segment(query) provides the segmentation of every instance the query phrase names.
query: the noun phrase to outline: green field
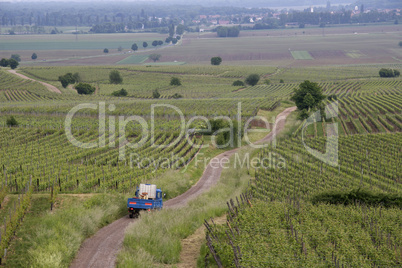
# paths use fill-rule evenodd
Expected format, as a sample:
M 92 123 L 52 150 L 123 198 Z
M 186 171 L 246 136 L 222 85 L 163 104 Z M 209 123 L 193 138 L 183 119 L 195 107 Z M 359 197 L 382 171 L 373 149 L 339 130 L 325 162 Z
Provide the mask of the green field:
M 366 56 L 360 52 L 362 51 L 357 50 L 353 50 L 351 51 L 345 51 L 345 52 L 348 57 L 355 58 L 360 58 Z
M 116 63 L 117 64 L 122 64 L 120 65 L 129 64 L 138 64 L 142 63 L 148 59 L 148 55 L 132 55 Z
M 172 62 L 154 62 L 146 63 L 146 65 L 153 66 L 172 66 L 183 65 L 187 63 L 185 62 L 179 62 L 176 61 Z
M 66 35 L 62 34 L 60 35 L 45 35 L 23 36 L 25 35 L 17 36 L 10 36 L 8 35 L 2 36 L 2 43 L 0 46 L 0 51 L 9 50 L 17 51 L 16 50 L 63 50 L 79 50 L 104 49 L 102 48 L 116 49 L 120 46 L 126 49 L 130 49 L 133 43 L 136 43 L 141 49 L 143 41 L 151 44 L 153 40 L 159 40 L 164 39 L 164 36 L 159 34 L 100 34 Z
M 310 55 L 308 51 L 291 51 L 292 57 L 296 60 L 313 60 L 314 58 Z

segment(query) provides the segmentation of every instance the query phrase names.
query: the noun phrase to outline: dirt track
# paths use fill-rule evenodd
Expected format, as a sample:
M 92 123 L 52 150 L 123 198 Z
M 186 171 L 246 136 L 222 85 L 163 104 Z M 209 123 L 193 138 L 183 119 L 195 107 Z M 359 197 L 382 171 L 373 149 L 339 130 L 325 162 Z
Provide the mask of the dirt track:
M 35 79 L 30 78 L 26 76 L 16 72 L 16 70 L 9 70 L 7 71 L 24 79 L 25 79 L 37 82 L 45 86 L 49 91 L 54 92 L 61 94 L 62 92 L 56 87 L 47 83 L 35 80 Z
M 70 267 L 74 268 L 83 267 L 100 267 L 104 268 L 109 267 L 114 267 L 115 265 L 116 256 L 123 242 L 125 231 L 128 225 L 134 221 L 127 216 L 124 217 L 101 229 L 93 236 L 84 241 L 75 259 Z M 193 199 L 216 184 L 220 177 L 222 169 L 221 167 L 212 166 L 209 163 L 200 179 L 191 189 L 179 196 L 169 200 L 164 203 L 164 207 L 173 208 L 186 205 L 189 200 Z M 279 114 L 275 123 L 274 130 L 268 134 L 265 138 L 259 141 L 261 143 L 270 141 L 275 133 L 279 133 L 284 127 L 286 117 L 297 108 L 295 107 L 290 107 Z M 239 149 L 237 148 L 214 157 L 220 160 L 225 157 L 230 157 Z

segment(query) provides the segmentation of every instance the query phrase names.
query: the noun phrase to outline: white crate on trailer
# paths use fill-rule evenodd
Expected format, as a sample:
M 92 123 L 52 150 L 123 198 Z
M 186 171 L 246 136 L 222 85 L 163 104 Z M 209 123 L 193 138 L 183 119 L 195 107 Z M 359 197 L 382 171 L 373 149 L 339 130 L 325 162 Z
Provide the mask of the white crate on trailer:
M 139 193 L 140 194 L 147 193 L 149 199 L 150 198 L 156 198 L 156 185 L 150 184 L 140 184 Z

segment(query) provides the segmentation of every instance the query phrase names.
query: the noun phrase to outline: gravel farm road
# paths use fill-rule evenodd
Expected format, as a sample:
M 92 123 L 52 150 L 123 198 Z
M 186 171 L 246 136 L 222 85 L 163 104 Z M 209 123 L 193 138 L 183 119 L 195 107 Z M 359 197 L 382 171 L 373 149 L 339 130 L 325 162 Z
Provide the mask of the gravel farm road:
M 93 236 L 85 240 L 70 267 L 71 268 L 85 268 L 89 267 L 110 268 L 115 267 L 115 263 L 116 257 L 122 245 L 126 228 L 134 221 L 127 215 L 102 228 Z M 189 200 L 193 199 L 209 189 L 216 184 L 220 177 L 222 171 L 222 167 L 211 166 L 209 163 L 202 176 L 196 184 L 186 192 L 179 196 L 164 202 L 164 207 L 171 208 L 185 206 Z M 284 127 L 287 116 L 292 112 L 296 110 L 296 107 L 291 107 L 286 109 L 278 115 L 273 130 L 268 135 L 257 143 L 270 142 L 275 134 L 278 134 Z M 235 153 L 239 148 L 237 148 L 223 153 L 215 157 L 220 160 L 225 157 L 229 157 Z

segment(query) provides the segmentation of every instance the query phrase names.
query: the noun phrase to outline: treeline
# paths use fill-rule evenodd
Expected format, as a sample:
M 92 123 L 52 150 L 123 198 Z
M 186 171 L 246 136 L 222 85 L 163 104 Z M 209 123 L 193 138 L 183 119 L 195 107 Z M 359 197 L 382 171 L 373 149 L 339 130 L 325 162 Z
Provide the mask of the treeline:
M 236 26 L 230 27 L 219 26 L 214 29 L 215 32 L 216 30 L 218 37 L 238 37 L 240 32 L 240 28 Z
M 337 24 L 362 23 L 370 23 L 379 22 L 394 21 L 398 22 L 402 17 L 395 12 L 391 12 L 387 13 L 375 10 L 358 14 L 352 16 L 352 10 L 346 10 L 335 12 L 324 11 L 320 12 L 311 12 L 310 10 L 306 10 L 302 12 L 296 12 L 285 14 L 280 14 L 279 25 L 284 25 L 288 23 L 297 23 L 301 25 L 309 24 L 314 25 Z
M 98 24 L 102 24 L 109 23 L 113 24 L 122 23 L 134 29 L 139 27 L 139 23 L 144 24 L 144 28 L 164 27 L 164 24 L 172 22 L 179 24 L 182 20 L 189 23 L 200 15 L 220 15 L 222 16 L 243 15 L 252 13 L 257 14 L 273 11 L 269 9 L 230 7 L 204 7 L 197 5 L 167 5 L 161 5 L 159 6 L 151 4 L 131 3 L 120 2 L 112 8 L 110 3 L 95 2 L 87 3 L 84 2 L 71 4 L 66 2 L 48 2 L 39 4 L 27 2 L 25 3 L 11 3 L 3 2 L 0 10 L 1 26 L 15 26 L 20 25 L 35 26 L 92 26 Z M 158 20 L 162 17 L 162 21 Z
M 337 24 L 362 23 L 393 21 L 402 21 L 402 17 L 396 11 L 382 12 L 375 10 L 358 14 L 352 16 L 352 10 L 355 6 L 341 7 L 327 7 L 315 8 L 313 13 L 308 9 L 302 11 L 288 10 L 277 17 L 277 11 L 267 8 L 262 8 L 216 7 L 207 7 L 184 5 L 176 5 L 160 6 L 148 4 L 122 2 L 110 9 L 110 3 L 77 3 L 73 5 L 69 3 L 48 2 L 39 4 L 35 3 L 2 3 L 0 14 L 2 26 L 10 26 L 19 32 L 44 33 L 44 26 L 60 27 L 65 26 L 83 26 L 92 27 L 92 32 L 99 33 L 129 32 L 136 30 L 148 30 L 165 32 L 167 27 L 171 24 L 177 25 L 184 24 L 188 29 L 193 31 L 196 25 L 212 25 L 213 15 L 219 15 L 216 21 L 225 20 L 235 24 L 255 24 L 250 29 L 273 29 L 277 27 L 282 27 L 289 23 L 296 23 L 302 26 L 308 24 L 314 25 Z M 364 5 L 359 6 L 359 11 L 364 11 Z M 206 16 L 201 18 L 200 14 Z

